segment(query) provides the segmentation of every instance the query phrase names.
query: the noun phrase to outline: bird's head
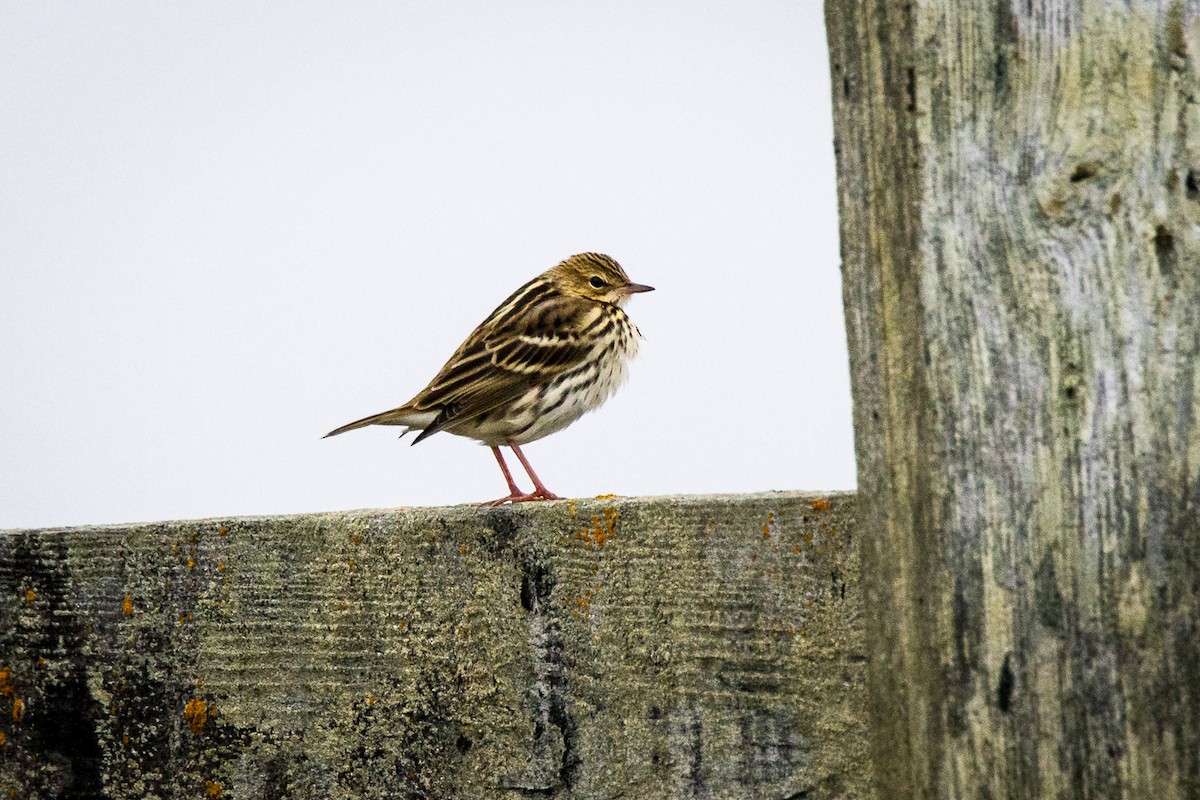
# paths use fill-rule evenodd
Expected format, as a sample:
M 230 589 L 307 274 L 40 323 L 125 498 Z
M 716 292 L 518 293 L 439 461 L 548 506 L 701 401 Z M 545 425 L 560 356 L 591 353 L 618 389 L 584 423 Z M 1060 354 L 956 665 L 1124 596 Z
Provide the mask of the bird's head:
M 621 306 L 632 294 L 651 291 L 653 287 L 632 283 L 620 265 L 609 256 L 596 253 L 582 253 L 570 257 L 550 270 L 550 275 L 561 292 L 568 295 Z

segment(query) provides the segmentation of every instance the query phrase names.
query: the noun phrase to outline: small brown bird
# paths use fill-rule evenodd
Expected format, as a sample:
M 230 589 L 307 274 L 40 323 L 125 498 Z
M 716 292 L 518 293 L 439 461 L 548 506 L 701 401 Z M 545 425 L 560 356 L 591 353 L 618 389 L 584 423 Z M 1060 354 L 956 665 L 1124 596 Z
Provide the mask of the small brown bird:
M 509 495 L 486 505 L 558 499 L 538 478 L 519 446 L 559 431 L 602 404 L 626 379 L 626 361 L 636 355 L 640 333 L 622 307 L 632 294 L 653 291 L 653 287 L 632 283 L 618 263 L 606 254 L 582 253 L 569 258 L 525 284 L 500 305 L 467 338 L 428 385 L 411 400 L 400 407 L 361 419 L 331 431 L 326 437 L 369 425 L 394 425 L 420 431 L 413 444 L 441 431 L 475 439 L 491 448 L 508 484 Z M 536 488 L 531 493 L 520 492 L 498 448 L 505 444 L 513 450 Z

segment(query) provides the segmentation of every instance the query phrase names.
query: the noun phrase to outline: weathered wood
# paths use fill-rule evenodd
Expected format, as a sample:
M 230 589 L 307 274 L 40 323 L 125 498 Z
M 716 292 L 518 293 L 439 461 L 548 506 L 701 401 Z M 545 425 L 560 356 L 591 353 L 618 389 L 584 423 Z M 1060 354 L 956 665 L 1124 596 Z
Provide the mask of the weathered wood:
M 483 511 L 465 507 L 222 520 L 0 533 L 0 797 L 148 797 L 327 798 L 820 798 L 867 796 L 864 666 L 851 498 L 772 493 L 737 497 L 588 500 Z
M 873 744 L 880 794 L 887 797 L 1200 798 L 1200 378 L 1200 117 L 1197 110 L 1200 33 L 1196 4 L 1131 2 L 827 0 L 838 160 L 844 281 L 855 407 Z

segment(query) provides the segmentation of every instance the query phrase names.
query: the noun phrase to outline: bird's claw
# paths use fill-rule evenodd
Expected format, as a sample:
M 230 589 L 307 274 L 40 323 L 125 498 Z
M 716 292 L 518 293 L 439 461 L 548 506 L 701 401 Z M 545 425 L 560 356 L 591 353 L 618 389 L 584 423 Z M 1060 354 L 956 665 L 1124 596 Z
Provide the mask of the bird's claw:
M 558 500 L 563 499 L 547 490 L 539 490 L 528 493 L 514 493 L 499 499 L 480 504 L 480 508 L 488 508 L 501 506 L 507 504 L 515 504 L 525 502 L 552 500 Z

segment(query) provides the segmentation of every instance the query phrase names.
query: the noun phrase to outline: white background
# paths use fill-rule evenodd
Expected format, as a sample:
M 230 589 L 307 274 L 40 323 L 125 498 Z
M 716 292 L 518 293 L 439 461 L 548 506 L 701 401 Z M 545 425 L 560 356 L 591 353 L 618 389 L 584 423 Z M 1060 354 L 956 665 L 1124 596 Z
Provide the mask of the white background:
M 403 403 L 421 389 L 470 330 L 516 287 L 570 254 L 593 249 L 616 257 L 634 280 L 658 287 L 626 308 L 646 337 L 628 383 L 604 408 L 525 451 L 551 490 L 569 496 L 853 488 L 854 479 L 848 372 L 841 303 L 828 65 L 820 2 L 667 3 L 84 3 L 2 2 L 0 12 L 0 528 L 484 501 L 506 493 L 489 451 L 445 433 L 412 448 L 387 427 L 321 440 L 332 427 Z

